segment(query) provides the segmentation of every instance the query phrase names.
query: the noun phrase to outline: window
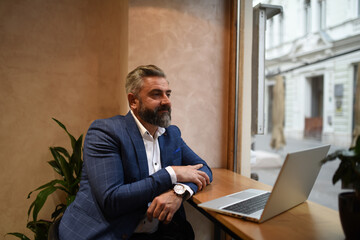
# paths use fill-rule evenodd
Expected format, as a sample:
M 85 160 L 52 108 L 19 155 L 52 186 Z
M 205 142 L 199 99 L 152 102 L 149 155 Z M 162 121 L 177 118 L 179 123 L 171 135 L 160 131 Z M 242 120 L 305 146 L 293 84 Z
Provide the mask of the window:
M 326 4 L 325 0 L 320 0 L 318 1 L 319 7 L 319 30 L 322 30 L 326 28 Z
M 311 29 L 311 4 L 310 0 L 305 0 L 304 5 L 304 20 L 305 20 L 304 24 L 305 30 L 304 28 L 305 34 L 306 34 L 310 33 Z
M 283 13 L 281 13 L 278 18 L 279 20 L 279 42 L 281 45 L 284 41 L 284 17 Z
M 274 46 L 274 23 L 273 18 L 272 18 L 268 20 L 269 25 L 268 30 L 269 42 L 268 40 L 269 46 L 270 48 Z

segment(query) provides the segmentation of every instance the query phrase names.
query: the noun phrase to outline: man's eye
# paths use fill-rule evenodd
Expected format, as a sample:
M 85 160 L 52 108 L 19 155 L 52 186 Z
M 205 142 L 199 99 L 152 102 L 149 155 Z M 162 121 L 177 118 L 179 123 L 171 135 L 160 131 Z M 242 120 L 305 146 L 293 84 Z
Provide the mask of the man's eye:
M 154 97 L 158 97 L 162 94 L 158 93 L 152 93 L 152 96 Z

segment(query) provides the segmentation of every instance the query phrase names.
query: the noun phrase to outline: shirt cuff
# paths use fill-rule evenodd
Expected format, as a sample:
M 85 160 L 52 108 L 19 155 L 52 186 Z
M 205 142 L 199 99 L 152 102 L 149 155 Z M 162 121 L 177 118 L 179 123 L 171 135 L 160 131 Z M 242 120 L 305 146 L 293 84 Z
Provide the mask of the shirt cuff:
M 168 172 L 171 178 L 172 183 L 173 185 L 175 184 L 179 184 L 183 185 L 188 193 L 185 200 L 189 199 L 190 198 L 191 198 L 194 193 L 192 189 L 187 185 L 181 183 L 177 183 L 177 179 L 176 174 L 172 167 L 170 166 L 169 166 L 165 168 Z
M 186 196 L 185 200 L 187 200 L 192 197 L 194 193 L 192 189 L 187 185 L 180 183 L 175 183 L 178 184 L 183 185 L 188 193 Z
M 177 179 L 176 174 L 172 167 L 169 166 L 165 168 L 169 174 L 171 178 L 172 184 L 176 184 L 177 183 Z

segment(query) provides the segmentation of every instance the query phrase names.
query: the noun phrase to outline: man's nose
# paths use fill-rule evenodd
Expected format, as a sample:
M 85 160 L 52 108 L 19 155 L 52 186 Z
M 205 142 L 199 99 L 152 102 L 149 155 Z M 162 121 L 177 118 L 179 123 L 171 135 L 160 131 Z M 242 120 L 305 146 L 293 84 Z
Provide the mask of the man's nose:
M 169 97 L 165 94 L 164 94 L 161 100 L 161 105 L 171 105 L 171 102 Z

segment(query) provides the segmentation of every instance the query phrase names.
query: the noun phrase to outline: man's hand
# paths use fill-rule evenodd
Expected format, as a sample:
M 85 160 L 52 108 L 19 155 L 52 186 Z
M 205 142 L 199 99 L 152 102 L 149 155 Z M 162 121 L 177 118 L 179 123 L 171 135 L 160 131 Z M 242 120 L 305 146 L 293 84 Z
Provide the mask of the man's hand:
M 174 215 L 181 205 L 182 201 L 183 201 L 182 197 L 176 195 L 173 190 L 170 190 L 156 197 L 152 202 L 147 211 L 147 216 L 149 221 L 150 221 L 154 218 L 156 218 L 160 221 L 164 221 L 165 225 L 166 224 L 170 223 Z
M 178 182 L 186 183 L 187 182 L 191 182 L 197 185 L 199 190 L 202 190 L 206 185 L 210 184 L 210 180 L 208 175 L 204 172 L 199 170 L 203 165 L 204 164 L 196 164 L 198 165 L 178 166 L 171 166 L 175 172 Z

